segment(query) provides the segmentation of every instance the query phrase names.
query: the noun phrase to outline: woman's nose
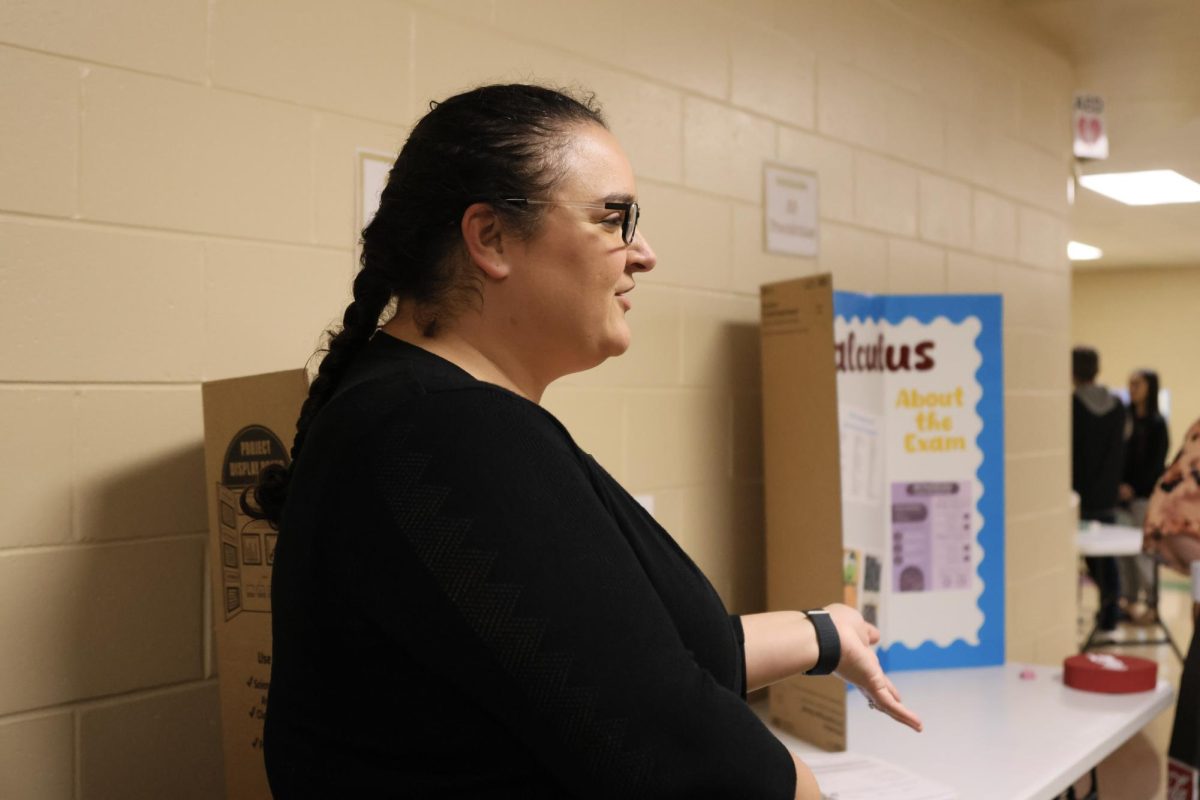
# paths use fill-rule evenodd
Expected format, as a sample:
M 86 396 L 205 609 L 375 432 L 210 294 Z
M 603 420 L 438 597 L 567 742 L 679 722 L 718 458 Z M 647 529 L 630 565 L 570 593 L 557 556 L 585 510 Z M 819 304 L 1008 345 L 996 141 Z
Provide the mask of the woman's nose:
M 657 256 L 640 230 L 635 233 L 634 241 L 627 247 L 627 271 L 650 271 L 657 265 Z

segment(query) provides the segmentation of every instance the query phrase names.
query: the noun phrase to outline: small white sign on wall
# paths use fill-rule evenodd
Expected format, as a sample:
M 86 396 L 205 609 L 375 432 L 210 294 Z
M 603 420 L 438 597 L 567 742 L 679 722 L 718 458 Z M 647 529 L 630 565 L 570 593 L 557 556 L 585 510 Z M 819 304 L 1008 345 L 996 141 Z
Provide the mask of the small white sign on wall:
M 1073 131 L 1074 135 L 1073 150 L 1076 157 L 1082 159 L 1100 160 L 1107 159 L 1109 155 L 1109 145 L 1105 122 L 1105 104 L 1101 95 L 1082 93 L 1077 93 L 1074 98 L 1073 107 Z
M 772 253 L 809 257 L 818 255 L 818 179 L 815 173 L 776 164 L 764 164 L 764 230 L 766 251 Z
M 394 155 L 359 149 L 358 154 L 358 183 L 359 193 L 357 205 L 356 236 L 372 220 L 379 206 L 381 193 L 386 185 L 389 172 L 395 159 Z

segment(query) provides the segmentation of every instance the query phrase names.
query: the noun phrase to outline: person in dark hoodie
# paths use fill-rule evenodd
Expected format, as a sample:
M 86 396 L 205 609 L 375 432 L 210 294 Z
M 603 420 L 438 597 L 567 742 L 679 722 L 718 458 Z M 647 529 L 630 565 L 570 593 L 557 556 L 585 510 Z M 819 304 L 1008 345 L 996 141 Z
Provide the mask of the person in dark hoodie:
M 1099 370 L 1099 356 L 1095 349 L 1078 345 L 1072 351 L 1072 375 L 1074 387 L 1072 402 L 1072 486 L 1080 498 L 1080 519 L 1111 524 L 1115 522 L 1124 461 L 1125 409 L 1120 400 L 1095 380 Z M 1100 607 L 1096 617 L 1099 628 L 1104 631 L 1114 630 L 1118 621 L 1120 585 L 1116 558 L 1110 557 L 1087 557 L 1087 567 L 1100 592 Z

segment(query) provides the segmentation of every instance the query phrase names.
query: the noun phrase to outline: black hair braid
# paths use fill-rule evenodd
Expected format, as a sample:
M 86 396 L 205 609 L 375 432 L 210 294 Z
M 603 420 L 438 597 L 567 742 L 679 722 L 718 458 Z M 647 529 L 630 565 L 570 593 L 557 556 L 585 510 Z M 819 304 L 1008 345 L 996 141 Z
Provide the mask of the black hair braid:
M 352 301 L 345 310 L 341 326 L 328 329 L 325 334 L 328 341 L 316 376 L 310 385 L 308 394 L 301 408 L 291 452 L 291 462 L 288 466 L 270 465 L 262 470 L 257 483 L 253 488 L 254 507 L 249 505 L 244 494 L 241 500 L 242 510 L 254 517 L 268 520 L 274 527 L 278 526 L 294 466 L 313 419 L 332 396 L 348 365 L 375 333 L 381 316 L 391 299 L 392 291 L 385 277 L 377 270 L 364 267 L 355 278 Z
M 312 423 L 334 393 L 347 368 L 376 331 L 390 302 L 396 298 L 410 311 L 422 336 L 431 337 L 482 296 L 481 278 L 466 267 L 459 225 L 464 212 L 472 203 L 490 202 L 506 227 L 519 238 L 534 235 L 544 212 L 540 206 L 503 202 L 510 198 L 538 198 L 553 188 L 565 175 L 570 126 L 592 124 L 607 127 L 591 96 L 578 99 L 567 92 L 534 85 L 486 85 L 430 105 L 430 111 L 416 124 L 391 170 L 375 216 L 362 232 L 362 267 L 354 283 L 354 300 L 345 311 L 341 327 L 330 328 L 324 357 L 300 412 L 290 467 L 274 466 L 262 470 L 250 505 L 244 492 L 241 503 L 244 512 L 278 527 L 293 470 Z
M 358 274 L 354 282 L 353 292 L 354 298 L 344 311 L 342 327 L 329 329 L 326 333 L 328 340 L 326 352 L 301 410 L 292 449 L 293 464 L 298 455 L 312 420 L 332 395 L 348 365 L 375 333 L 381 316 L 391 297 L 390 286 L 372 269 L 364 268 Z

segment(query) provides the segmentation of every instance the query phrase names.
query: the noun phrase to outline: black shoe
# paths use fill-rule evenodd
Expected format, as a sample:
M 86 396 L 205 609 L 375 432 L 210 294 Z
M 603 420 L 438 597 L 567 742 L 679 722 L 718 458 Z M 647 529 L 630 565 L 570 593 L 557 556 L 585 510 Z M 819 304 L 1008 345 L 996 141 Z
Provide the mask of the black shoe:
M 1097 624 L 1100 631 L 1105 632 L 1111 632 L 1116 630 L 1118 622 L 1118 608 L 1114 605 L 1100 609 L 1097 615 Z

